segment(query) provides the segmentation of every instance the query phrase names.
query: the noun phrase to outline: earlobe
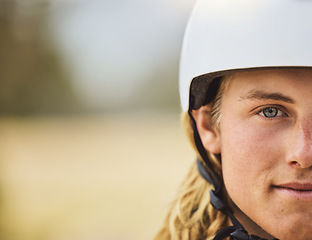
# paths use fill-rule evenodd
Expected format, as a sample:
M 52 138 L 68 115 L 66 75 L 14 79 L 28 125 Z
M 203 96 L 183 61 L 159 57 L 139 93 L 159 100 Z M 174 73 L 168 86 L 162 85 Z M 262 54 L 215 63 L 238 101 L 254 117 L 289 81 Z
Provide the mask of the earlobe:
M 197 127 L 202 143 L 206 150 L 212 153 L 216 154 L 220 154 L 221 152 L 221 146 L 220 135 L 218 130 L 216 126 L 212 126 L 210 119 L 211 119 L 210 111 L 210 107 L 208 106 L 204 106 L 200 108 L 200 109 L 192 111 L 192 115 L 196 122 Z

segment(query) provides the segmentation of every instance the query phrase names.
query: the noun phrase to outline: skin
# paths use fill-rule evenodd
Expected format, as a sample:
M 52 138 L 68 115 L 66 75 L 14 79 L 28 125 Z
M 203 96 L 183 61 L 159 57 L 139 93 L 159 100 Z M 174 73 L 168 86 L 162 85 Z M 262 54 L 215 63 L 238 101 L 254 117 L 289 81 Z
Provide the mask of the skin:
M 224 183 L 230 199 L 230 205 L 233 210 L 234 214 L 250 234 L 254 234 L 264 238 L 272 239 L 272 236 L 282 240 L 290 240 L 297 239 L 302 240 L 311 239 L 312 233 L 312 70 L 306 69 L 280 69 L 278 70 L 268 70 L 244 72 L 233 75 L 222 97 L 221 114 L 221 119 L 219 127 L 211 126 L 205 112 L 210 111 L 207 106 L 193 112 L 203 144 L 207 151 L 215 153 L 221 153 Z

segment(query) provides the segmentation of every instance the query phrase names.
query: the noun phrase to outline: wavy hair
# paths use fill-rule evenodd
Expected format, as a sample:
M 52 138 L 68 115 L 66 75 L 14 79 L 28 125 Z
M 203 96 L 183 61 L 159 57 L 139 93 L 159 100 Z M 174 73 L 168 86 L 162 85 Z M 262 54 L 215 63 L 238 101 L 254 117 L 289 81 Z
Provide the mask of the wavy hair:
M 170 206 L 169 211 L 162 227 L 153 240 L 209 240 L 213 239 L 217 232 L 228 225 L 228 217 L 215 209 L 213 207 L 210 203 L 210 198 L 209 191 L 213 189 L 213 185 L 204 180 L 199 174 L 196 162 L 194 162 L 185 178 L 180 186 L 177 196 Z M 227 87 L 229 77 L 222 79 L 217 95 L 211 104 L 211 111 L 204 112 L 204 114 L 209 114 L 209 117 L 211 124 L 218 127 L 221 117 L 221 98 L 223 93 Z M 195 145 L 193 135 L 193 127 L 188 113 L 182 113 L 182 124 L 187 136 L 198 156 L 201 159 Z M 209 159 L 213 164 L 221 180 L 222 178 L 220 156 L 207 152 Z

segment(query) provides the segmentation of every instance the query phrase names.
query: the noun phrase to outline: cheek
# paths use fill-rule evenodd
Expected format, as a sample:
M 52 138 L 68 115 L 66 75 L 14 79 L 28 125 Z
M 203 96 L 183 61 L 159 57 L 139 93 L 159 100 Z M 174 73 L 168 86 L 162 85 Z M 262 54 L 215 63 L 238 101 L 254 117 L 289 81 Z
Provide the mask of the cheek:
M 220 125 L 221 147 L 222 169 L 225 187 L 231 199 L 239 209 L 233 209 L 234 213 L 243 213 L 248 216 L 251 220 L 267 232 L 280 237 L 280 239 L 311 239 L 309 238 L 300 238 L 292 237 L 298 234 L 302 234 L 308 232 L 306 236 L 311 235 L 311 203 L 304 204 L 282 198 L 271 188 L 273 184 L 291 175 L 286 163 L 286 158 L 288 150 L 288 142 L 292 135 L 286 128 L 277 127 L 273 129 L 269 127 L 263 127 L 249 122 L 239 121 L 235 122 L 233 120 L 225 122 L 224 126 Z M 288 234 L 285 233 L 285 229 L 289 229 Z M 289 237 L 289 233 L 293 234 Z
M 221 134 L 222 169 L 226 188 L 231 198 L 239 197 L 247 194 L 253 196 L 257 200 L 264 191 L 268 191 L 270 186 L 270 180 L 273 174 L 275 166 L 278 164 L 278 159 L 281 158 L 282 153 L 279 149 L 283 149 L 277 145 L 280 143 L 277 136 L 272 138 L 267 130 L 256 128 L 251 124 L 238 124 L 233 122 L 233 124 L 228 124 L 222 129 Z M 244 198 L 237 200 L 241 201 L 251 201 L 252 198 Z

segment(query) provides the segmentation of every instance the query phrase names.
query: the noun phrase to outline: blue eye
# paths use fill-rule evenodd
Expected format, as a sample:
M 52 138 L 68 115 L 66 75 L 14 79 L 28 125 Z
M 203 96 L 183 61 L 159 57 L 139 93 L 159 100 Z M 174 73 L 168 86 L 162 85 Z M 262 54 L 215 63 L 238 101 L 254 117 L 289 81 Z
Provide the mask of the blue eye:
M 285 115 L 285 113 L 284 113 L 279 109 L 275 107 L 269 107 L 265 108 L 258 112 L 258 114 L 267 118 L 274 118 L 276 117 Z

